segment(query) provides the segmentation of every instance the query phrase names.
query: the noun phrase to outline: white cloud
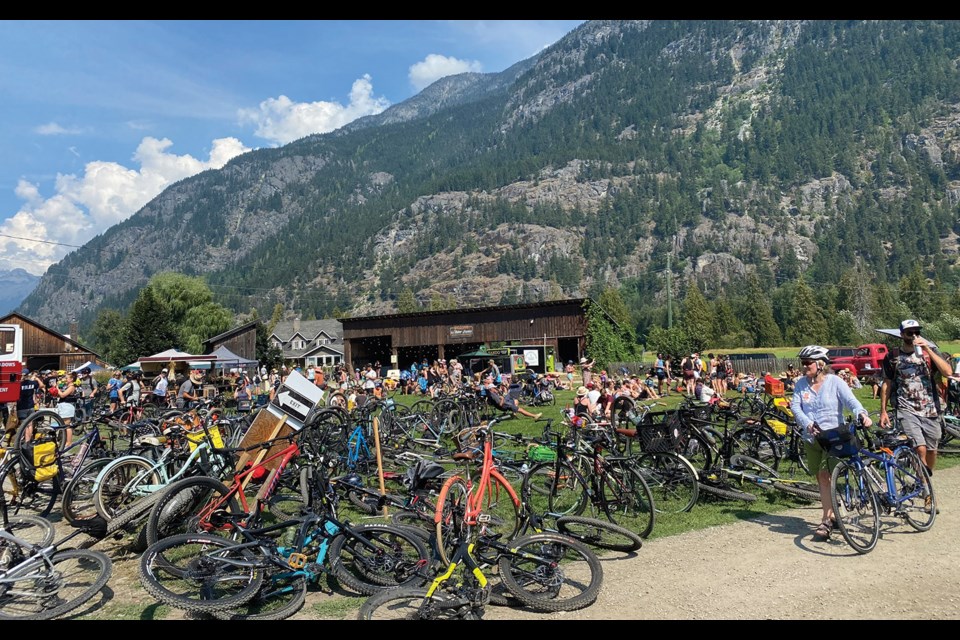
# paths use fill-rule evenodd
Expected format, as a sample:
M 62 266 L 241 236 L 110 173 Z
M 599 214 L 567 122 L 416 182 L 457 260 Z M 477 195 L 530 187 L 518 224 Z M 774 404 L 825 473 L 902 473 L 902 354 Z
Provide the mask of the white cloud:
M 41 135 L 76 135 L 82 133 L 81 129 L 76 127 L 68 128 L 62 126 L 55 122 L 51 122 L 46 124 L 40 125 L 34 128 L 35 132 Z
M 258 109 L 241 109 L 238 113 L 241 123 L 253 123 L 256 127 L 255 134 L 276 144 L 286 144 L 311 134 L 331 132 L 360 117 L 378 114 L 391 105 L 385 97 L 374 98 L 370 74 L 366 74 L 361 78 L 355 80 L 351 89 L 349 103 L 345 106 L 335 102 L 326 102 L 296 103 L 284 95 L 261 102 Z
M 169 140 L 145 137 L 132 156 L 140 170 L 125 167 L 117 163 L 97 161 L 86 163 L 83 176 L 58 174 L 55 184 L 56 194 L 46 200 L 34 184 L 21 180 L 14 193 L 26 202 L 15 215 L 0 224 L 0 269 L 23 268 L 32 273 L 38 274 L 73 250 L 73 247 L 10 238 L 5 236 L 14 236 L 81 246 L 95 236 L 132 215 L 172 183 L 205 170 L 219 168 L 232 158 L 250 150 L 235 138 L 214 139 L 208 160 L 202 161 L 187 155 L 176 155 L 167 152 L 173 143 Z
M 408 76 L 412 86 L 418 91 L 423 89 L 442 77 L 468 72 L 482 72 L 482 64 L 477 61 L 467 61 L 436 54 L 428 54 L 424 60 L 411 65 Z

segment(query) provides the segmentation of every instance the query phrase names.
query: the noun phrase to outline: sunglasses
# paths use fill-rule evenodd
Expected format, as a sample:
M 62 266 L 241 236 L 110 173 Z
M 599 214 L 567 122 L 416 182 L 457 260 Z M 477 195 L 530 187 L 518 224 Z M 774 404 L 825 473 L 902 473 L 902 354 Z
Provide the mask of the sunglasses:
M 915 337 L 920 335 L 920 333 L 921 332 L 913 330 L 915 331 L 907 331 L 903 332 L 903 336 L 908 337 Z
M 801 365 L 804 366 L 808 366 L 813 363 L 817 361 L 814 360 L 801 360 Z

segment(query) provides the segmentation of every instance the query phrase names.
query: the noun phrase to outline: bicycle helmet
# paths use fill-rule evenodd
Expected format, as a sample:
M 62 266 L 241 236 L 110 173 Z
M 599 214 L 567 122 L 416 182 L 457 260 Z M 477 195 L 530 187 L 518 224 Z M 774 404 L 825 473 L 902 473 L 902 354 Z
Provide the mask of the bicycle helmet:
M 829 365 L 830 361 L 827 348 L 817 345 L 809 345 L 802 348 L 798 354 L 798 358 L 802 360 L 822 360 Z

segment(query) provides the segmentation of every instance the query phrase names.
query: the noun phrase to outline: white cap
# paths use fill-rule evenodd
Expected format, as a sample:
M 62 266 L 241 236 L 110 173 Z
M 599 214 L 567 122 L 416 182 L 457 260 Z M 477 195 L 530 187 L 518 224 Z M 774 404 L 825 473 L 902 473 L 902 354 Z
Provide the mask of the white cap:
M 912 319 L 908 319 L 900 322 L 900 331 L 902 332 L 907 329 L 914 328 L 918 330 L 922 328 L 918 321 Z

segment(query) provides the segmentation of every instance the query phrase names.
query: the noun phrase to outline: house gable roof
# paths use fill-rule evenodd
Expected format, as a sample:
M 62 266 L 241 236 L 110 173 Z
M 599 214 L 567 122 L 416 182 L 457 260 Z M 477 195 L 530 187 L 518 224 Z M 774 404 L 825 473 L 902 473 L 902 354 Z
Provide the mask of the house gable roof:
M 293 321 L 278 322 L 270 336 L 285 344 L 298 334 L 306 340 L 311 341 L 322 333 L 329 338 L 338 342 L 342 341 L 342 325 L 340 321 L 335 319 L 322 319 L 324 320 L 299 321 L 299 327 L 295 330 Z
M 49 334 L 53 335 L 63 340 L 77 348 L 78 350 L 89 353 L 97 357 L 98 359 L 103 360 L 102 356 L 91 349 L 75 340 L 36 321 L 16 312 L 12 312 L 0 319 L 0 324 L 9 324 L 11 319 L 16 318 L 22 322 L 30 324 Z
M 207 339 L 203 341 L 203 345 L 211 345 L 217 342 L 224 341 L 234 336 L 245 332 L 251 329 L 255 329 L 261 320 L 257 319 L 229 330 L 216 336 Z

